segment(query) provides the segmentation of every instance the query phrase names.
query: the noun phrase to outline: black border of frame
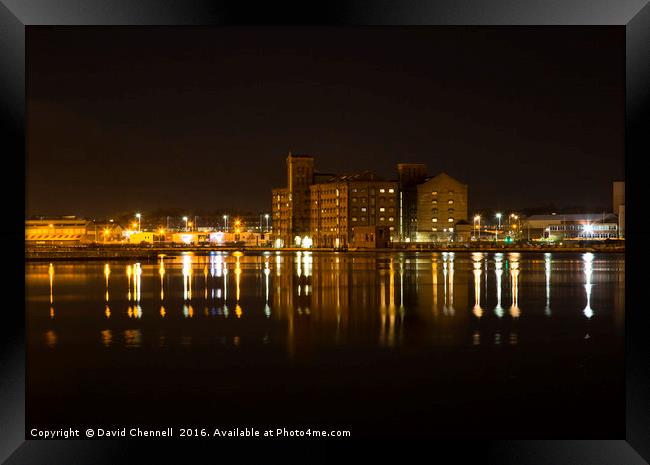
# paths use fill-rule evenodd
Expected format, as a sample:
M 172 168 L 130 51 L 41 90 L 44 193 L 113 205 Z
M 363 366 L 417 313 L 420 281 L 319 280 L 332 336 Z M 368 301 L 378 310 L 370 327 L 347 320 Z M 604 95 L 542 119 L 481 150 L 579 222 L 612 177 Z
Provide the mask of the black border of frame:
M 152 448 L 140 448 L 146 443 L 170 460 L 188 461 L 187 451 L 190 447 L 194 456 L 199 443 L 176 443 L 178 450 L 158 441 L 142 441 L 137 444 L 125 441 L 25 441 L 25 360 L 24 313 L 18 310 L 24 305 L 24 258 L 22 246 L 24 203 L 16 202 L 16 189 L 24 189 L 25 133 L 25 49 L 26 25 L 308 25 L 356 26 L 361 25 L 616 25 L 626 28 L 626 147 L 625 152 L 627 201 L 626 306 L 626 437 L 603 441 L 583 441 L 557 440 L 439 442 L 430 446 L 433 457 L 440 458 L 440 453 L 451 454 L 455 463 L 471 457 L 482 463 L 571 464 L 577 463 L 641 464 L 650 458 L 650 339 L 646 334 L 649 317 L 642 300 L 650 253 L 643 250 L 644 240 L 650 237 L 648 215 L 643 211 L 644 157 L 650 154 L 650 7 L 647 0 L 438 0 L 414 0 L 398 2 L 393 0 L 305 2 L 292 4 L 273 2 L 258 5 L 243 1 L 167 0 L 0 0 L 0 151 L 6 166 L 23 166 L 23 174 L 8 171 L 15 182 L 0 183 L 4 208 L 11 217 L 0 225 L 0 238 L 10 252 L 11 263 L 4 267 L 12 272 L 2 281 L 3 287 L 17 297 L 17 305 L 3 308 L 0 342 L 0 459 L 13 463 L 110 463 L 149 460 Z M 326 457 L 321 453 L 340 442 L 308 442 L 312 453 L 306 458 L 310 463 Z M 380 452 L 384 458 L 404 452 L 386 446 Z M 280 442 L 269 446 L 277 452 L 291 453 Z M 243 453 L 242 442 L 235 441 L 238 452 Z M 218 443 L 220 451 L 228 444 Z

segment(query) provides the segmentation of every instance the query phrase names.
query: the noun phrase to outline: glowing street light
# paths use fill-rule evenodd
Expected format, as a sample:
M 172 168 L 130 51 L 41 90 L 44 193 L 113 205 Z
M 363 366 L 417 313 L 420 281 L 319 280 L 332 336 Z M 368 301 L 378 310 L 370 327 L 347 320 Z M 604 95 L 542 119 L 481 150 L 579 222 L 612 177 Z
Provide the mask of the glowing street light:
M 189 217 L 185 216 L 184 215 L 183 220 L 185 223 L 185 231 L 189 230 L 188 229 L 188 218 Z
M 265 214 L 264 216 L 266 220 L 266 232 L 270 231 L 269 230 L 269 214 Z
M 138 220 L 138 232 L 142 231 L 141 230 L 141 215 L 140 213 L 136 213 L 136 215 L 135 215 Z
M 224 223 L 224 231 L 227 232 L 228 228 L 228 222 L 227 224 L 228 216 L 229 215 L 223 215 Z
M 481 219 L 480 215 L 475 215 L 474 218 L 475 230 L 478 229 L 478 239 L 480 242 L 480 219 Z M 477 229 L 477 225 L 478 223 L 478 227 Z

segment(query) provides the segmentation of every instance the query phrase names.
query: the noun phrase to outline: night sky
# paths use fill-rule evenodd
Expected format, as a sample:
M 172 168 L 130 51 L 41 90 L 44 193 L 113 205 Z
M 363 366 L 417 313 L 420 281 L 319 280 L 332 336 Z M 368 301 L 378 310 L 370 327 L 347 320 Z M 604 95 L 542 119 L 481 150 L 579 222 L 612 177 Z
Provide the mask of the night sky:
M 425 162 L 431 175 L 444 171 L 469 185 L 471 211 L 490 208 L 511 209 L 552 204 L 559 206 L 611 207 L 611 182 L 624 177 L 624 27 L 469 28 L 457 27 L 269 28 L 28 28 L 27 214 L 72 214 L 92 216 L 169 207 L 211 210 L 270 210 L 270 188 L 286 185 L 285 160 L 288 151 L 313 154 L 318 171 L 346 173 L 369 169 L 386 178 L 395 178 L 397 162 Z

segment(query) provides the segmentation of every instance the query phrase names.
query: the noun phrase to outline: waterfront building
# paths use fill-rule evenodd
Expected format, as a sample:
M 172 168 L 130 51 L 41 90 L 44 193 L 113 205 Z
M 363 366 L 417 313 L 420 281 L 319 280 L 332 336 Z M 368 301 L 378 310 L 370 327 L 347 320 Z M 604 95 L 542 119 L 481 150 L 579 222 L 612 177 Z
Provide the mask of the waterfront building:
M 455 226 L 461 220 L 467 222 L 468 218 L 468 186 L 464 184 L 443 172 L 435 176 L 426 179 L 421 183 L 417 185 L 417 230 L 416 241 L 421 242 L 436 242 L 453 240 Z
M 33 244 L 68 245 L 97 242 L 101 239 L 101 232 L 92 221 L 72 216 L 62 216 L 60 217 L 44 217 L 25 221 L 25 242 Z
M 314 181 L 314 160 L 312 156 L 306 155 L 295 155 L 290 152 L 286 159 L 287 169 L 287 188 L 277 188 L 272 190 L 272 218 L 274 227 L 273 235 L 277 245 L 282 246 L 291 246 L 294 242 L 295 236 L 303 237 L 309 233 L 310 217 L 310 186 Z
M 425 181 L 427 174 L 427 168 L 425 164 L 419 163 L 400 163 L 397 165 L 399 188 L 399 232 L 398 236 L 400 241 L 410 242 L 417 240 L 417 204 L 418 194 L 417 185 Z
M 610 213 L 589 213 L 587 214 L 567 214 L 533 215 L 524 219 L 521 233 L 526 237 L 532 240 L 543 239 L 554 241 L 561 240 L 598 240 L 618 238 L 618 220 L 616 216 Z
M 391 240 L 396 240 L 399 226 L 399 192 L 398 182 L 384 180 L 369 172 L 357 173 L 359 174 L 336 176 L 332 177 L 325 182 L 314 184 L 310 187 L 311 209 L 311 218 L 310 235 L 315 247 L 347 247 L 352 240 L 353 228 L 359 226 L 384 226 L 388 229 Z

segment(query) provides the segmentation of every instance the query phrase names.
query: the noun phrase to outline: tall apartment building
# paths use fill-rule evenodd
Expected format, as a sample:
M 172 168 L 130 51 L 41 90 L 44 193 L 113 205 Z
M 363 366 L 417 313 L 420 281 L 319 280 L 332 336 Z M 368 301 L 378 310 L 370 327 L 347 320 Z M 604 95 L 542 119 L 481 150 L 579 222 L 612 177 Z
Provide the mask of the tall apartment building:
M 440 241 L 445 241 L 452 238 L 456 223 L 468 220 L 468 186 L 453 178 L 445 173 L 441 173 L 436 176 L 427 179 L 417 186 L 418 195 L 417 210 L 417 242 Z
M 399 224 L 399 182 L 383 180 L 368 172 L 353 175 L 335 176 L 324 182 L 314 184 L 310 187 L 311 203 L 311 236 L 315 247 L 347 247 L 352 239 L 353 228 L 357 226 L 385 226 L 389 228 L 393 240 L 397 239 Z
M 427 176 L 427 168 L 425 164 L 419 163 L 400 163 L 397 165 L 400 194 L 399 196 L 400 218 L 399 239 L 402 241 L 415 241 L 417 230 L 417 185 L 423 182 Z
M 296 236 L 302 237 L 309 234 L 310 216 L 310 193 L 309 186 L 314 182 L 314 158 L 308 155 L 295 155 L 290 153 L 286 159 L 287 169 L 287 188 L 277 188 L 272 190 L 272 210 L 274 230 L 273 235 L 274 241 L 279 241 L 279 245 L 288 246 L 293 245 Z

